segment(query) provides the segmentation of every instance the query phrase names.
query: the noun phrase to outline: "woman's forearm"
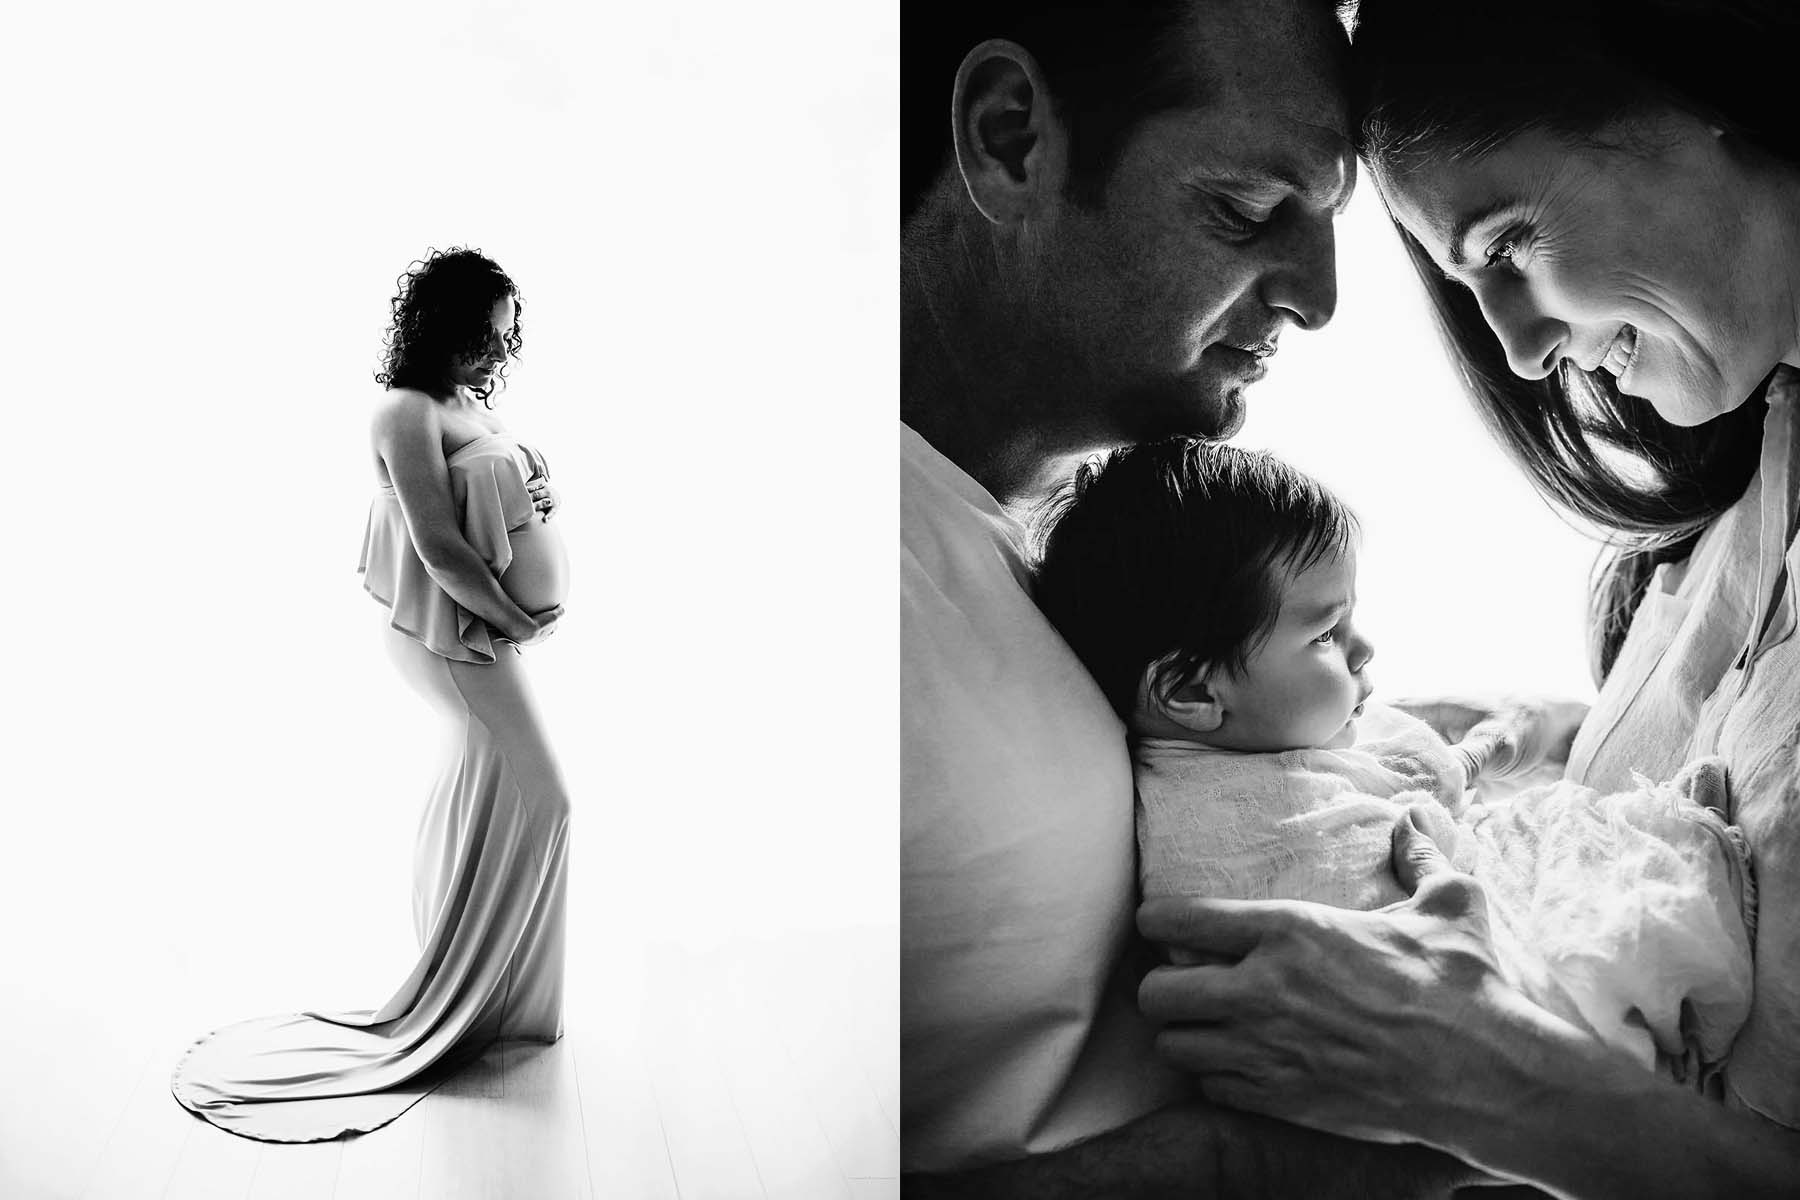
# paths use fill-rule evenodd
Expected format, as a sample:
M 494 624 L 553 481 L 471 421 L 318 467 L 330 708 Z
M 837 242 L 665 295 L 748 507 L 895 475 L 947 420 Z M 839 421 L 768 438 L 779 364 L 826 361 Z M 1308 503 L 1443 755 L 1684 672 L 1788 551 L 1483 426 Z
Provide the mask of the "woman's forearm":
M 531 617 L 511 599 L 501 587 L 498 578 L 474 548 L 459 539 L 453 543 L 433 547 L 429 554 L 421 553 L 421 559 L 433 580 L 457 603 L 509 637 L 515 637 L 531 623 Z

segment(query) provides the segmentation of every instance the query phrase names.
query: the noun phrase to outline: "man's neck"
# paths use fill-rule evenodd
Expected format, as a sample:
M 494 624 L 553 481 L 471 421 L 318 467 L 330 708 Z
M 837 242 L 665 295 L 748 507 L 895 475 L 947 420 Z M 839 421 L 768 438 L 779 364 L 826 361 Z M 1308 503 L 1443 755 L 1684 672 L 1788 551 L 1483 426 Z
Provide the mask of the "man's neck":
M 1005 281 L 993 241 L 985 228 L 940 195 L 905 229 L 901 255 L 901 419 L 1008 507 L 1026 507 L 1047 493 L 1066 472 L 1069 459 L 1104 443 L 1071 427 L 1068 379 L 1079 376 L 1034 343 L 1028 332 L 1035 325 Z

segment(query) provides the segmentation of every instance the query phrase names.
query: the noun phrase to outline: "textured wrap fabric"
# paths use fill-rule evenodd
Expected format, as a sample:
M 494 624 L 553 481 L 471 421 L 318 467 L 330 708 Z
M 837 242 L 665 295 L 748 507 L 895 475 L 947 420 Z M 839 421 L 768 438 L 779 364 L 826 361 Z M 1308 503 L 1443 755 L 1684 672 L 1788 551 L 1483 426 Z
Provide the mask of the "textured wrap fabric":
M 1679 1077 L 1704 1082 L 1693 1070 L 1723 1062 L 1748 1014 L 1753 990 L 1751 943 L 1757 917 L 1757 894 L 1743 835 L 1726 822 L 1726 774 L 1721 760 L 1704 758 L 1661 785 L 1640 777 L 1632 790 L 1603 794 L 1567 781 L 1530 788 L 1494 804 L 1470 806 L 1458 830 L 1471 873 L 1485 884 L 1503 965 L 1543 1007 L 1591 1029 L 1649 1066 L 1661 1060 Z
M 1345 749 L 1303 749 L 1277 753 L 1248 753 L 1212 749 L 1174 740 L 1139 739 L 1135 748 L 1141 888 L 1146 898 L 1189 893 L 1231 898 L 1302 898 L 1349 908 L 1370 909 L 1406 898 L 1388 866 L 1393 825 L 1410 804 L 1423 804 L 1439 813 L 1445 826 L 1465 808 L 1461 772 L 1447 747 L 1424 724 L 1397 710 L 1370 704 L 1360 722 L 1358 744 Z M 1438 839 L 1447 854 L 1454 851 L 1450 838 Z
M 431 578 L 414 547 L 395 491 L 389 486 L 380 489 L 371 505 L 359 568 L 367 591 L 391 609 L 391 625 L 441 656 L 467 662 L 493 663 L 495 638 L 485 622 L 450 598 Z M 462 446 L 447 458 L 453 499 L 464 537 L 497 575 L 510 566 L 512 554 L 507 534 L 535 517 L 527 482 L 535 474 L 546 474 L 536 453 L 504 434 L 488 434 Z
M 1455 865 L 1485 884 L 1502 971 L 1538 1003 L 1632 1053 L 1647 1068 L 1661 1061 L 1675 1074 L 1702 1082 L 1695 1069 L 1722 1061 L 1749 1010 L 1752 989 L 1750 941 L 1757 905 L 1744 842 L 1720 815 L 1727 802 L 1724 769 L 1717 759 L 1696 763 L 1670 782 L 1607 795 L 1565 781 L 1532 787 L 1490 803 L 1464 805 L 1461 770 L 1437 735 L 1407 715 L 1370 705 L 1355 747 L 1259 754 L 1222 751 L 1148 738 L 1136 749 L 1142 883 L 1145 895 L 1192 894 L 1244 899 L 1301 899 L 1369 910 L 1405 897 L 1390 869 L 1392 827 L 1409 805 L 1436 814 L 1428 828 Z

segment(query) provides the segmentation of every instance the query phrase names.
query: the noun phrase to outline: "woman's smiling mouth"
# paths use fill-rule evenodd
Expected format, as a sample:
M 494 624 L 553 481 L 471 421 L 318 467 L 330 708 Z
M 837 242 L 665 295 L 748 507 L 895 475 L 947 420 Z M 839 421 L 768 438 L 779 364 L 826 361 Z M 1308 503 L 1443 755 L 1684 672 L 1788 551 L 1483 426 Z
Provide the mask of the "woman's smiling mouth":
M 1634 361 L 1638 344 L 1638 332 L 1633 325 L 1626 324 L 1621 327 L 1598 367 L 1614 376 L 1615 380 L 1621 379 Z

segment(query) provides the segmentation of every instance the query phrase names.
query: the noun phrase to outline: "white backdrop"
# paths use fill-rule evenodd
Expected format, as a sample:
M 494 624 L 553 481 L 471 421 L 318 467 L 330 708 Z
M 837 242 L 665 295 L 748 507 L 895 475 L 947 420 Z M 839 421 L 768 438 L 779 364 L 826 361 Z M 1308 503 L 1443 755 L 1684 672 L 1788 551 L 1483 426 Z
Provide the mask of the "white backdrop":
M 230 920 L 265 938 L 310 912 L 321 926 L 366 918 L 409 953 L 410 837 L 435 769 L 422 707 L 386 664 L 374 635 L 379 611 L 354 573 L 372 481 L 364 433 L 394 278 L 430 245 L 474 244 L 496 258 L 522 286 L 526 348 L 501 409 L 514 430 L 546 451 L 561 492 L 576 580 L 561 631 L 529 660 L 575 793 L 575 893 L 627 931 L 700 942 L 739 931 L 891 923 L 898 918 L 892 569 L 898 18 L 893 6 L 332 2 L 280 7 L 177 0 L 169 4 L 36 5 L 9 17 L 6 297 L 10 425 L 6 797 L 13 827 L 5 852 L 69 855 L 110 882 L 61 897 L 53 921 L 103 923 L 116 904 L 163 908 L 170 923 Z M 44 898 L 1 894 L 16 915 Z
M 1357 512 L 1362 524 L 1358 619 L 1377 644 L 1372 672 L 1378 697 L 1461 691 L 1539 691 L 1592 700 L 1584 637 L 1587 576 L 1598 546 L 1568 526 L 1543 503 L 1481 425 L 1439 346 L 1421 290 L 1369 179 L 1362 178 L 1347 214 L 1337 225 L 1340 304 L 1334 320 L 1319 332 L 1286 331 L 1269 376 L 1254 390 L 1240 444 L 1272 450 L 1323 480 Z
M 247 935 L 375 920 L 397 955 L 406 953 L 409 839 L 433 769 L 419 704 L 393 676 L 373 637 L 378 611 L 354 573 L 370 486 L 364 429 L 393 279 L 426 246 L 478 245 L 512 272 L 525 294 L 525 348 L 502 412 L 553 464 L 577 577 L 562 630 L 530 660 L 576 795 L 575 889 L 619 931 L 703 942 L 724 932 L 885 924 L 897 919 L 897 644 L 894 602 L 898 16 L 895 6 L 343 3 L 284 8 L 178 0 L 162 5 L 35 6 L 16 16 L 7 78 L 9 238 L 3 320 L 9 369 L 6 854 L 69 855 L 110 882 L 56 898 L 55 920 L 99 929 L 122 902 L 181 921 L 236 921 Z M 1589 548 L 1536 503 L 1457 398 L 1392 240 L 1366 188 L 1343 227 L 1341 315 L 1323 335 L 1289 336 L 1242 440 L 1275 447 L 1338 488 L 1366 521 L 1363 609 L 1386 692 L 1493 686 L 1584 690 L 1579 614 Z M 15 915 L 45 898 L 5 895 Z

